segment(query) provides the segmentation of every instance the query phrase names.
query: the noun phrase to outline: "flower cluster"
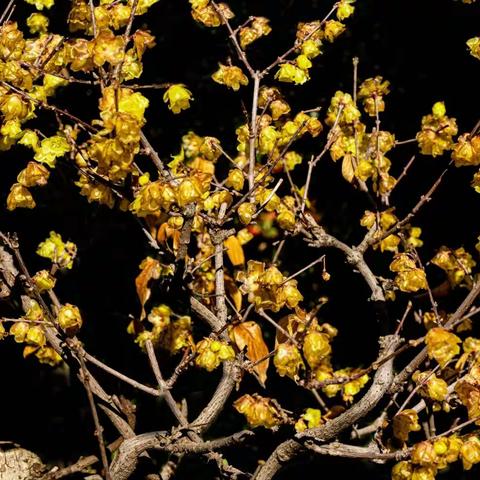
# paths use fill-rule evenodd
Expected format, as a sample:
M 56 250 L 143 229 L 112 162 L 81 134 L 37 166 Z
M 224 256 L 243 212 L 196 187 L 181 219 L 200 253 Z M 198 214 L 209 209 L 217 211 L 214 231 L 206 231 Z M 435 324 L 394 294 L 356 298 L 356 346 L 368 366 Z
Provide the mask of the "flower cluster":
M 49 323 L 45 318 L 43 310 L 37 302 L 31 298 L 25 297 L 23 302 L 24 314 L 21 319 L 12 323 L 7 334 L 12 336 L 16 343 L 21 343 L 25 344 L 22 356 L 27 357 L 33 354 L 42 363 L 54 366 L 61 362 L 61 358 L 57 352 L 50 346 L 47 343 L 45 332 L 45 326 Z M 6 338 L 7 333 L 3 323 L 0 323 L 0 339 Z
M 206 338 L 197 343 L 196 348 L 196 357 L 195 362 L 197 366 L 205 369 L 210 372 L 217 368 L 222 362 L 235 359 L 235 353 L 232 347 L 224 342 L 207 338 Z
M 244 415 L 250 427 L 254 428 L 261 426 L 267 428 L 273 428 L 279 425 L 283 422 L 283 416 L 278 407 L 271 399 L 263 397 L 257 394 L 251 395 L 246 394 L 236 400 L 233 405 L 236 410 Z
M 354 11 L 353 0 L 343 0 L 337 4 L 336 16 L 338 20 L 316 21 L 305 23 L 299 23 L 296 36 L 296 42 L 298 54 L 294 62 L 289 62 L 281 63 L 275 76 L 279 81 L 293 83 L 300 85 L 305 83 L 310 79 L 309 70 L 313 65 L 311 60 L 320 55 L 322 46 L 324 41 L 332 42 L 340 36 L 345 30 L 345 25 L 341 22 L 352 15 Z
M 448 247 L 442 246 L 430 262 L 446 272 L 449 281 L 452 286 L 457 286 L 463 284 L 464 282 L 468 284 L 472 281 L 468 278 L 472 272 L 472 269 L 476 264 L 471 255 L 462 247 L 452 250 Z
M 446 114 L 446 109 L 443 102 L 436 102 L 432 108 L 432 114 L 425 115 L 422 119 L 421 126 L 421 130 L 416 137 L 421 153 L 425 155 L 430 155 L 434 157 L 441 155 L 446 151 L 452 149 L 454 145 L 453 138 L 458 132 L 456 121 L 454 118 L 449 118 Z
M 397 274 L 394 280 L 395 286 L 403 292 L 416 292 L 421 289 L 427 289 L 427 283 L 425 271 L 421 268 L 418 268 L 414 259 L 408 254 L 404 253 L 400 253 L 395 255 L 394 259 L 390 265 L 390 270 Z
M 417 479 L 428 480 L 434 480 L 437 472 L 446 469 L 451 464 L 461 459 L 464 470 L 469 470 L 475 464 L 480 463 L 480 440 L 477 436 L 473 435 L 463 439 L 455 435 L 447 437 L 443 437 L 430 441 L 424 441 L 417 444 L 413 447 L 410 461 L 402 461 L 396 464 L 392 470 L 392 480 L 413 480 Z
M 242 283 L 240 290 L 243 293 L 248 294 L 248 301 L 254 305 L 256 309 L 271 310 L 276 312 L 285 306 L 291 309 L 295 308 L 303 298 L 297 287 L 297 281 L 285 278 L 279 270 L 274 266 L 266 267 L 264 263 L 252 260 L 247 261 L 247 271 L 242 271 L 237 273 L 236 280 Z

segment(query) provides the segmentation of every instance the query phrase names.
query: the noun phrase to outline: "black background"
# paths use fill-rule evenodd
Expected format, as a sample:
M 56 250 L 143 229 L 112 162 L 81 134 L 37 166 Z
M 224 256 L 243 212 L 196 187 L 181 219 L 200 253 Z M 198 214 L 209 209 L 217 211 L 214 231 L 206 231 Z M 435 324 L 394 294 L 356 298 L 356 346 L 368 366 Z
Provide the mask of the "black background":
M 360 57 L 359 80 L 380 74 L 392 83 L 386 111 L 382 116 L 382 128 L 394 132 L 399 140 L 415 137 L 422 115 L 429 112 L 433 103 L 444 99 L 449 115 L 457 118 L 460 133 L 469 131 L 480 117 L 480 63 L 468 54 L 465 40 L 480 34 L 480 6 L 445 0 L 359 0 L 354 18 L 347 21 L 349 30 L 315 60 L 311 72 L 312 80 L 301 88 L 280 84 L 294 111 L 321 106 L 325 109 L 336 90 L 352 91 L 352 57 Z M 72 182 L 77 177 L 75 171 L 65 160 L 56 167 L 48 187 L 34 191 L 38 207 L 31 211 L 0 209 L 1 230 L 18 232 L 25 258 L 32 271 L 48 266 L 33 251 L 52 229 L 78 245 L 79 251 L 73 270 L 60 277 L 57 292 L 61 300 L 80 306 L 86 324 L 80 335 L 89 352 L 136 379 L 153 384 L 147 361 L 126 332 L 129 314 L 138 315 L 139 307 L 133 283 L 141 260 L 151 252 L 138 225 L 130 215 L 87 203 Z M 233 93 L 209 79 L 219 63 L 230 57 L 237 62 L 223 29 L 203 29 L 191 19 L 188 1 L 161 1 L 135 23 L 139 28 L 144 22 L 157 38 L 157 47 L 145 55 L 143 82 L 183 82 L 191 89 L 195 98 L 191 109 L 173 116 L 162 101 L 162 91 L 146 91 L 150 103 L 146 131 L 163 159 L 178 152 L 181 136 L 191 129 L 201 135 L 217 136 L 226 150 L 235 152 L 235 128 L 244 122 L 241 104 L 249 105 L 250 87 Z M 39 453 L 46 462 L 68 462 L 97 451 L 85 393 L 66 370 L 39 366 L 35 359 L 23 361 L 20 348 L 9 339 L 0 345 L 1 404 L 0 439 L 14 441 Z M 328 267 L 333 279 L 327 284 L 318 281 L 318 272 L 300 278 L 308 307 L 322 294 L 331 297 L 321 316 L 341 330 L 334 344 L 335 367 L 368 365 L 376 356 L 378 332 L 391 327 L 375 323 L 372 305 L 367 302 L 368 292 L 358 275 L 350 272 L 340 256 L 329 252 Z M 474 170 L 452 168 L 433 200 L 421 212 L 414 224 L 423 228 L 422 260 L 429 260 L 440 245 L 463 246 L 472 251 L 480 231 L 478 220 L 480 197 L 469 185 Z M 273 33 L 253 46 L 251 60 L 257 69 L 266 66 L 293 43 L 297 22 L 322 18 L 331 7 L 331 1 L 230 1 L 240 24 L 251 14 L 270 17 Z M 355 191 L 341 178 L 340 167 L 325 157 L 314 177 L 311 191 L 325 227 L 348 243 L 359 242 L 364 230 L 357 224 L 365 208 L 372 208 L 365 197 Z M 410 174 L 392 197 L 399 216 L 406 214 L 447 165 L 450 158 L 418 157 Z M 292 466 L 278 477 L 286 479 L 315 467 L 305 478 L 335 475 L 339 478 L 351 476 L 353 467 L 357 478 L 389 478 L 387 466 L 321 459 Z M 166 407 L 99 373 L 99 378 L 109 392 L 119 392 L 136 402 L 138 409 L 138 432 L 167 428 L 174 424 Z M 307 406 L 315 407 L 314 398 L 302 392 L 289 380 L 280 378 L 271 370 L 267 394 L 252 379 L 245 378 L 241 391 L 275 396 L 285 408 L 299 412 Z M 173 392 L 175 398 L 187 398 L 192 419 L 210 397 L 219 373 L 208 375 L 195 370 L 183 377 Z M 237 467 L 253 472 L 258 458 L 266 458 L 274 445 L 291 433 L 286 430 L 274 434 L 259 429 L 251 447 L 227 452 L 226 457 Z M 57 94 L 56 104 L 89 121 L 97 116 L 97 90 L 72 85 Z M 0 200 L 4 206 L 10 185 L 30 158 L 28 150 L 18 147 L 1 155 Z M 291 274 L 316 257 L 300 242 L 291 242 L 282 255 L 281 270 Z M 183 462 L 178 478 L 214 478 L 215 469 L 199 459 Z M 154 291 L 154 301 L 169 303 L 178 313 L 187 313 L 181 285 L 172 285 L 169 291 Z M 212 437 L 244 428 L 242 418 L 229 406 L 211 432 Z M 416 149 L 414 143 L 397 148 L 391 155 L 393 176 L 397 176 Z M 59 1 L 49 14 L 54 30 L 64 34 L 69 2 Z M 390 255 L 372 254 L 376 274 L 386 274 Z M 54 132 L 54 117 L 42 113 L 36 121 L 49 135 Z M 325 137 L 302 143 L 305 153 L 319 152 Z M 21 4 L 14 15 L 23 29 L 28 7 Z M 434 268 L 428 270 L 433 287 L 443 281 L 442 275 Z M 397 318 L 406 300 L 400 296 L 398 311 L 392 306 L 391 319 Z M 160 357 L 167 373 L 175 361 Z M 464 291 L 451 295 L 451 305 L 457 304 Z M 141 466 L 135 478 L 143 478 L 149 466 Z M 104 420 L 108 440 L 116 438 Z M 272 332 L 266 326 L 267 342 L 273 345 Z M 293 174 L 300 181 L 305 171 L 299 168 Z M 443 478 L 462 475 L 451 469 Z M 248 249 L 258 257 L 256 241 Z M 148 170 L 146 159 L 141 165 Z

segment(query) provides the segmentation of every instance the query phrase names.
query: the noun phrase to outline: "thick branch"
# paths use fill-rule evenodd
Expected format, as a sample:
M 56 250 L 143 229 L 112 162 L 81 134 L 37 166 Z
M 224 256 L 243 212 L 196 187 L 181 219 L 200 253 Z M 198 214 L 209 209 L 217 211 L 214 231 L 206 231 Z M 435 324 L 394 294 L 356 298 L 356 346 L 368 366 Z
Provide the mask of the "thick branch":
M 133 472 L 136 466 L 137 458 L 144 452 L 149 449 L 156 449 L 165 451 L 171 453 L 200 454 L 231 446 L 244 441 L 247 436 L 252 435 L 251 431 L 241 431 L 230 436 L 214 440 L 202 442 L 195 442 L 187 439 L 183 439 L 176 441 L 166 432 L 152 432 L 136 436 L 123 442 L 119 449 L 118 454 L 111 466 L 111 474 L 112 480 L 127 480 Z
M 407 381 L 410 377 L 419 367 L 423 363 L 427 357 L 427 349 L 425 346 L 395 378 L 390 389 L 390 393 L 397 393 L 402 387 L 403 383 Z M 477 282 L 454 313 L 445 324 L 444 328 L 449 328 L 457 323 L 459 319 L 463 318 L 467 311 L 476 299 L 480 293 L 480 282 Z
M 385 362 L 377 371 L 374 377 L 373 382 L 366 394 L 360 400 L 341 415 L 329 421 L 320 427 L 306 430 L 296 436 L 300 440 L 308 438 L 312 438 L 317 442 L 328 442 L 337 436 L 344 430 L 350 427 L 374 408 L 383 397 L 390 387 L 393 377 L 393 356 L 389 361 Z M 273 478 L 277 472 L 281 469 L 283 464 L 291 460 L 304 451 L 303 445 L 299 441 L 291 439 L 280 444 L 257 473 L 254 480 L 269 480 Z M 393 352 L 400 342 L 400 337 L 395 335 L 380 338 L 381 349 L 378 358 L 381 358 Z
M 335 442 L 324 445 L 319 445 L 311 441 L 305 441 L 304 446 L 318 454 L 346 458 L 372 460 L 381 460 L 385 461 L 392 460 L 398 461 L 409 457 L 410 453 L 410 450 L 399 450 L 391 452 L 381 452 L 372 448 L 356 446 Z

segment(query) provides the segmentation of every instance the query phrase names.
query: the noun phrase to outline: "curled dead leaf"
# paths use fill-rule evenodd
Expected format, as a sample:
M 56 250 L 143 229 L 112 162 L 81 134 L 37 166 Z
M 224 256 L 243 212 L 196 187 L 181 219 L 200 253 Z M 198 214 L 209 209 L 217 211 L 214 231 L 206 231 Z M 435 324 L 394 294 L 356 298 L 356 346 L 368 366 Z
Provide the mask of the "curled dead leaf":
M 151 279 L 159 279 L 161 272 L 161 265 L 159 261 L 151 257 L 147 257 L 140 264 L 141 273 L 135 279 L 137 294 L 141 304 L 142 309 L 140 319 L 142 320 L 145 318 L 146 314 L 144 306 L 151 294 L 151 289 L 147 286 Z
M 231 331 L 231 335 L 233 340 L 241 351 L 246 347 L 246 355 L 249 360 L 254 363 L 269 355 L 269 350 L 263 338 L 262 330 L 256 322 L 252 321 L 247 321 L 234 326 Z M 269 360 L 268 358 L 256 364 L 253 368 L 254 372 L 256 373 L 261 384 L 264 385 L 267 378 L 267 372 L 269 364 Z

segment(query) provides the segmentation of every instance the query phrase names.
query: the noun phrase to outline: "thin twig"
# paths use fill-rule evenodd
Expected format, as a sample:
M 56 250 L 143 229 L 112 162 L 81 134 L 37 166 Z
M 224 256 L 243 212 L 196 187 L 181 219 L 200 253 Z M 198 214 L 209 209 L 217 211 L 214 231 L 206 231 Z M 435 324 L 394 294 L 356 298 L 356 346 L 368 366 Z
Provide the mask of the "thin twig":
M 104 470 L 106 480 L 111 480 L 106 450 L 104 441 L 103 436 L 103 428 L 100 423 L 97 410 L 92 391 L 90 380 L 90 376 L 85 366 L 85 361 L 80 354 L 79 359 L 81 367 L 83 373 L 84 383 L 95 427 L 95 431 L 94 434 L 97 438 L 99 446 L 100 454 Z

